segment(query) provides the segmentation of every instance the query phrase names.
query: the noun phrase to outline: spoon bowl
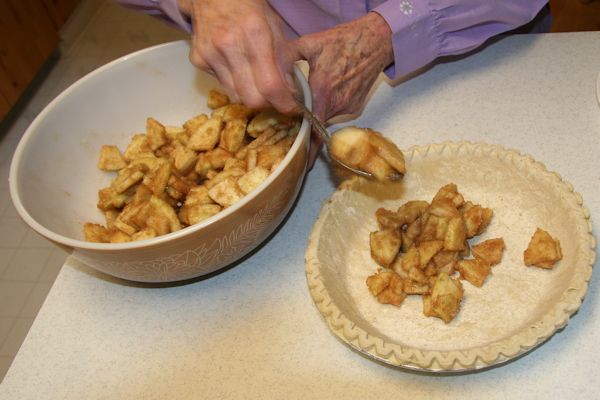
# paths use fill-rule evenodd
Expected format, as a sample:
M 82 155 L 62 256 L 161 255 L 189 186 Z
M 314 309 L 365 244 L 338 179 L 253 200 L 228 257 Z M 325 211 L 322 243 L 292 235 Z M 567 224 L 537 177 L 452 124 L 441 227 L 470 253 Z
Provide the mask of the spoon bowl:
M 310 122 L 325 144 L 329 148 L 331 141 L 331 134 L 320 119 L 301 102 L 297 100 L 297 103 L 303 113 Z M 355 168 L 332 156 L 328 150 L 329 158 L 344 168 L 357 175 L 374 180 L 377 179 L 369 172 Z M 387 177 L 388 180 L 395 181 L 402 179 L 402 175 L 398 173 L 395 173 Z

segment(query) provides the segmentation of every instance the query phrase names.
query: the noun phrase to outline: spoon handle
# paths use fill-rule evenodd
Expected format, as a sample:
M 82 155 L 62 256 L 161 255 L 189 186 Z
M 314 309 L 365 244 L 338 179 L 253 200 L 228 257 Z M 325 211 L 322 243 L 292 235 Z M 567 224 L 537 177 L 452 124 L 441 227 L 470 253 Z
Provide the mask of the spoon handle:
M 330 134 L 327 129 L 317 116 L 312 113 L 301 101 L 297 100 L 296 101 L 299 107 L 300 107 L 304 114 L 309 120 L 321 137 L 322 140 L 328 145 L 330 144 L 331 138 Z

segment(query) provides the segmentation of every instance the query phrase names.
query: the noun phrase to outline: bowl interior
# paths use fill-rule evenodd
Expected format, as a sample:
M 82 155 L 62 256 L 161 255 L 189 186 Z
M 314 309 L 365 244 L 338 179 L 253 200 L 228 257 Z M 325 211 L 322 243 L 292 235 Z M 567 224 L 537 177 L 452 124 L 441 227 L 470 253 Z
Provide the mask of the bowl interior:
M 189 43 L 180 41 L 154 47 L 126 56 L 102 67 L 75 83 L 50 103 L 29 127 L 19 145 L 11 166 L 11 192 L 16 208 L 31 226 L 47 236 L 60 235 L 50 238 L 83 240 L 82 227 L 84 222 L 104 222 L 103 214 L 97 209 L 97 190 L 108 185 L 114 174 L 101 171 L 96 167 L 100 146 L 113 143 L 123 151 L 134 133 L 144 133 L 146 117 L 152 117 L 166 125 L 180 125 L 193 116 L 209 110 L 205 103 L 208 90 L 221 86 L 213 77 L 194 68 L 188 61 Z

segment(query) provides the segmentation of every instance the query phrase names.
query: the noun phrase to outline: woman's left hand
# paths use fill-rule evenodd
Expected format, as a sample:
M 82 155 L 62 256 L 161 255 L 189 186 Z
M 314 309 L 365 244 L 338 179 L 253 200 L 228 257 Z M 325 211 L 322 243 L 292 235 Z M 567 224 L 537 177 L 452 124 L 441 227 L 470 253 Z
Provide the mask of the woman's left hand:
M 292 51 L 297 54 L 295 58 L 307 60 L 310 68 L 309 79 L 313 100 L 313 111 L 323 122 L 335 116 L 354 113 L 360 110 L 372 86 L 383 69 L 393 62 L 392 33 L 386 21 L 377 13 L 371 12 L 363 17 L 328 30 L 304 36 L 292 42 Z M 312 142 L 310 160 L 312 165 L 320 147 L 320 142 L 318 138 Z

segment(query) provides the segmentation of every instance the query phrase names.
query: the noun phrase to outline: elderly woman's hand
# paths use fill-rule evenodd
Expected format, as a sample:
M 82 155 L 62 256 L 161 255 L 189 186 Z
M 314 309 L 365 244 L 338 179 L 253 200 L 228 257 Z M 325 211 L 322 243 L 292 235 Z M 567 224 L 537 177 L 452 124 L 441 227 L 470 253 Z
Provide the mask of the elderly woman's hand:
M 392 34 L 388 24 L 379 14 L 372 12 L 356 20 L 335 27 L 331 29 L 302 37 L 293 42 L 294 51 L 298 53 L 295 58 L 307 59 L 310 67 L 309 82 L 312 92 L 314 113 L 324 121 L 338 115 L 355 113 L 361 109 L 372 86 L 383 69 L 393 62 Z M 310 160 L 314 160 L 321 144 L 318 137 L 313 137 Z
M 284 37 L 281 27 L 282 21 L 265 0 L 238 0 L 234 1 L 212 0 L 178 0 L 179 8 L 191 17 L 193 24 L 192 47 L 190 53 L 190 61 L 199 68 L 213 73 L 219 80 L 232 99 L 241 101 L 249 107 L 260 108 L 271 106 L 284 113 L 292 112 L 297 108 L 293 98 L 294 89 L 292 75 L 293 59 L 289 51 L 290 47 Z
M 293 62 L 300 59 L 307 60 L 310 66 L 309 81 L 312 92 L 314 112 L 324 121 L 337 115 L 353 113 L 361 108 L 370 89 L 382 70 L 393 61 L 391 30 L 383 18 L 374 12 L 358 19 L 318 33 L 304 36 L 290 43 L 286 41 L 281 28 L 282 21 L 265 0 L 241 0 L 233 1 L 211 0 L 178 0 L 179 8 L 193 19 L 193 33 L 190 60 L 194 65 L 215 75 L 233 100 L 239 100 L 253 109 L 271 106 L 284 113 L 298 111 L 294 99 Z M 309 162 L 311 166 L 321 145 L 319 138 L 314 135 Z

